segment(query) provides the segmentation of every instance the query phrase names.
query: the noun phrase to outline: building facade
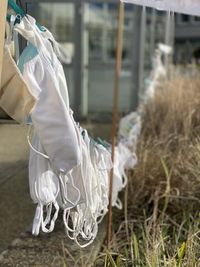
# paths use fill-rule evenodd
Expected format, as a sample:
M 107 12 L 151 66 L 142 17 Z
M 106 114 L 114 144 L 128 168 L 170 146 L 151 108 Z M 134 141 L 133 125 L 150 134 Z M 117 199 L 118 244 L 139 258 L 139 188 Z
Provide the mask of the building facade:
M 175 63 L 180 64 L 185 64 L 195 62 L 199 64 L 200 54 L 200 17 L 188 16 L 190 15 L 177 14 L 176 16 L 175 31 L 175 46 L 174 51 L 175 49 L 174 59 Z
M 40 24 L 45 26 L 51 31 L 66 53 L 69 59 L 69 63 L 63 62 L 63 65 L 67 80 L 71 106 L 75 110 L 75 115 L 79 118 L 83 117 L 92 119 L 105 118 L 110 116 L 112 109 L 112 105 L 114 74 L 116 43 L 116 36 L 118 12 L 118 0 L 60 0 L 56 1 L 52 0 L 26 0 L 24 1 L 19 1 L 26 12 L 35 17 Z M 143 92 L 145 84 L 144 82 L 151 70 L 152 66 L 152 60 L 157 43 L 166 43 L 166 33 L 167 13 L 148 8 L 144 9 L 126 3 L 125 9 L 124 32 L 122 58 L 122 68 L 120 80 L 120 87 L 119 108 L 121 113 L 125 113 L 129 112 L 137 107 L 139 101 L 139 97 Z M 195 55 L 196 59 L 200 53 L 199 48 L 199 37 L 198 30 L 200 23 L 199 18 L 182 15 L 176 15 L 175 20 L 175 32 L 171 23 L 170 39 L 171 38 L 170 44 L 174 45 L 174 59 L 175 63 L 180 64 L 191 62 Z M 22 39 L 20 43 L 21 50 L 26 44 Z

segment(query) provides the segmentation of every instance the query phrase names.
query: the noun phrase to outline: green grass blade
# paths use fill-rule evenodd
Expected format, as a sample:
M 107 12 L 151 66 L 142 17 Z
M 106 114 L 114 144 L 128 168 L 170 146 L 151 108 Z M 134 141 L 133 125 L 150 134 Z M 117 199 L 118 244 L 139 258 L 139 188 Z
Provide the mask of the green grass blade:
M 111 265 L 111 267 L 117 267 L 117 266 L 111 254 L 107 251 L 107 255 L 110 263 Z
M 181 267 L 182 265 L 182 261 L 185 254 L 186 248 L 186 244 L 187 243 L 183 242 L 178 252 L 178 267 Z

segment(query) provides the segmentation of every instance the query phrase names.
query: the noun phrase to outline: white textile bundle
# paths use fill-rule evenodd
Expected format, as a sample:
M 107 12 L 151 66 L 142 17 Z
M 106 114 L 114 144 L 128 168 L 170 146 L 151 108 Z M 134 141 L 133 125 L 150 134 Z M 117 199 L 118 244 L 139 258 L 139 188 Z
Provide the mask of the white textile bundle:
M 104 145 L 96 142 L 88 135 L 87 131 L 78 126 L 73 117 L 73 113 L 69 106 L 68 90 L 63 69 L 55 53 L 58 48 L 56 42 L 51 33 L 47 30 L 43 33 L 37 28 L 35 20 L 32 17 L 28 16 L 23 18 L 19 24 L 16 24 L 15 29 L 32 44 L 28 49 L 34 50 L 34 57 L 28 59 L 22 67 L 24 77 L 32 92 L 36 99 L 36 103 L 31 113 L 31 117 L 34 129 L 34 134 L 32 143 L 28 140 L 31 148 L 30 152 L 29 171 L 29 181 L 31 197 L 37 206 L 33 223 L 32 233 L 38 236 L 40 229 L 45 232 L 52 232 L 58 215 L 59 208 L 63 210 L 63 219 L 67 236 L 75 241 L 80 247 L 84 247 L 92 243 L 96 236 L 98 231 L 98 225 L 102 220 L 107 212 L 109 199 L 109 187 L 110 171 L 113 166 L 111 158 L 111 150 L 107 148 L 108 144 Z M 133 168 L 137 160 L 135 154 L 130 152 L 121 142 L 116 149 L 116 158 L 114 170 L 113 196 L 112 205 L 121 208 L 122 206 L 118 198 L 119 191 L 123 189 L 127 182 L 127 177 L 124 171 L 128 168 Z

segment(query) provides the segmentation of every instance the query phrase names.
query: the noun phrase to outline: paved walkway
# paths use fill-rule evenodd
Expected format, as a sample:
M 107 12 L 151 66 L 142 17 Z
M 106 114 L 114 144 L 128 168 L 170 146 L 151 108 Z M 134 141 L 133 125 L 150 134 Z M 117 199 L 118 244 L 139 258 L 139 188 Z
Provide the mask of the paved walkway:
M 92 244 L 86 248 L 81 249 L 77 246 L 75 242 L 67 238 L 65 234 L 62 219 L 58 220 L 53 233 L 47 234 L 42 233 L 37 237 L 32 236 L 29 231 L 22 233 L 20 237 L 13 241 L 11 245 L 0 255 L 0 266 L 5 267 L 72 267 L 93 267 L 95 266 L 94 262 L 101 248 L 103 242 L 105 238 L 105 222 L 102 222 L 99 228 L 98 236 Z
M 27 133 L 27 126 L 22 126 L 15 124 L 2 124 L 0 121 L 0 252 L 5 251 L 0 256 L 0 266 L 5 267 L 24 267 L 28 266 L 39 267 L 53 266 L 51 267 L 76 266 L 93 266 L 93 262 L 99 251 L 102 243 L 105 237 L 105 225 L 101 224 L 98 237 L 92 246 L 86 249 L 82 250 L 65 236 L 62 220 L 57 222 L 55 231 L 50 234 L 41 234 L 36 238 L 31 235 L 30 231 L 25 233 L 24 232 L 28 225 L 31 225 L 35 209 L 35 206 L 32 202 L 29 194 L 28 181 L 28 158 L 29 150 L 26 137 Z M 104 126 L 100 125 L 87 125 L 89 132 L 95 136 L 99 135 L 106 140 L 110 130 L 110 125 Z
M 23 126 L 16 124 L 1 124 L 0 122 L 0 184 L 5 180 L 10 177 L 15 173 L 16 173 L 22 168 L 27 165 L 29 149 L 28 147 L 26 135 L 28 130 L 27 126 Z
M 0 251 L 6 248 L 7 245 L 23 231 L 27 226 L 31 224 L 32 219 L 34 211 L 34 205 L 33 205 L 29 195 L 28 180 L 28 147 L 26 139 L 27 130 L 27 126 L 22 126 L 15 124 L 0 124 Z

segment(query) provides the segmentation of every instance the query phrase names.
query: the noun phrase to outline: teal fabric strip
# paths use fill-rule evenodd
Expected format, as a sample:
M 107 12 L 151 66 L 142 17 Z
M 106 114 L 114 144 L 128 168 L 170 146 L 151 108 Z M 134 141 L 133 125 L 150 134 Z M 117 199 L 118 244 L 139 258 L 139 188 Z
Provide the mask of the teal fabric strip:
M 31 60 L 36 56 L 38 55 L 38 51 L 37 48 L 30 43 L 28 43 L 28 44 L 24 50 L 23 51 L 19 58 L 18 65 L 19 68 L 22 74 L 23 74 L 24 70 L 24 66 L 27 62 Z
M 19 68 L 21 73 L 23 74 L 24 70 L 24 68 L 25 64 L 31 60 L 36 56 L 38 55 L 38 51 L 37 48 L 30 43 L 28 43 L 28 45 L 26 47 L 23 51 L 19 58 L 18 64 L 18 68 Z M 27 119 L 26 124 L 32 124 L 31 116 L 29 115 Z

